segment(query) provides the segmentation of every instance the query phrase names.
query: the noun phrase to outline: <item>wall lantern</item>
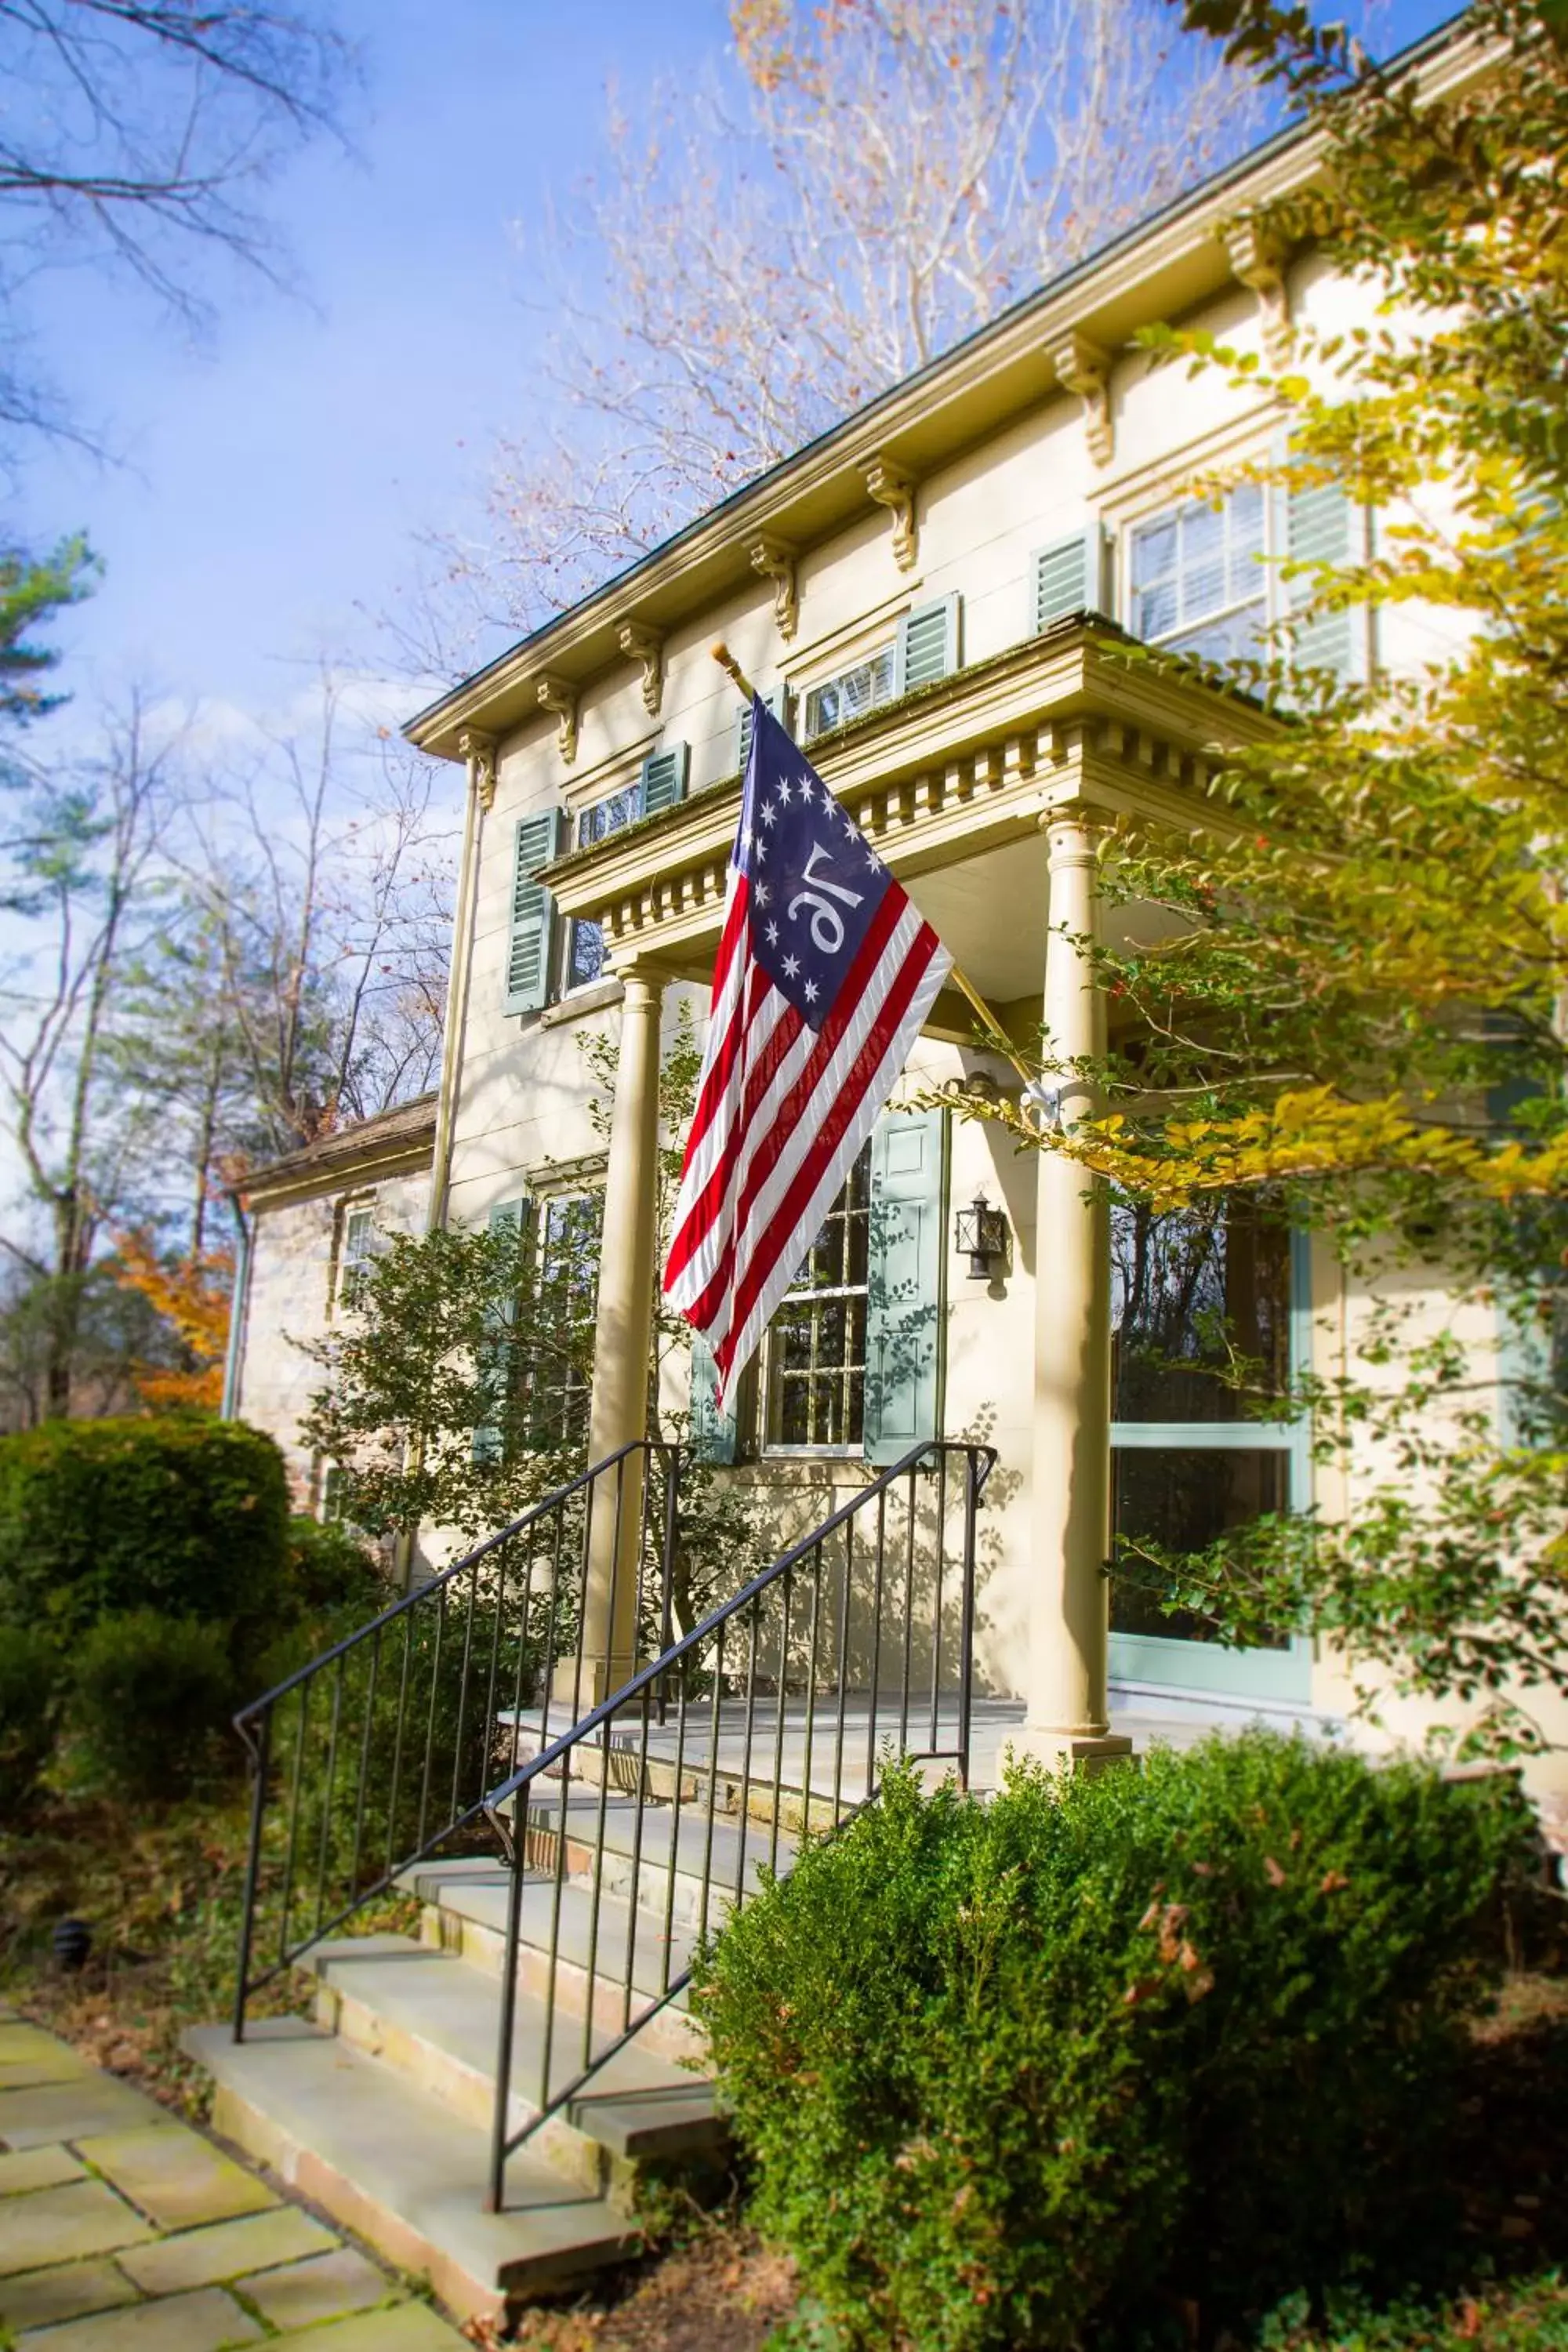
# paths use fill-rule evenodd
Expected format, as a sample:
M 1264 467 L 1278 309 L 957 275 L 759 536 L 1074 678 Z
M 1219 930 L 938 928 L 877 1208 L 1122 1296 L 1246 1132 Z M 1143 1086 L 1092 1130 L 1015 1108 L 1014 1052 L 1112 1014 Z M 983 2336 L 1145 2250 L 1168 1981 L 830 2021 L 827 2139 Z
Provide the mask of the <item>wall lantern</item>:
M 959 1254 L 968 1254 L 970 1279 L 990 1281 L 993 1271 L 993 1260 L 999 1257 L 1005 1261 L 1010 1235 L 1005 1211 L 990 1206 L 981 1192 L 968 1207 L 958 1210 L 955 1217 L 954 1245 Z

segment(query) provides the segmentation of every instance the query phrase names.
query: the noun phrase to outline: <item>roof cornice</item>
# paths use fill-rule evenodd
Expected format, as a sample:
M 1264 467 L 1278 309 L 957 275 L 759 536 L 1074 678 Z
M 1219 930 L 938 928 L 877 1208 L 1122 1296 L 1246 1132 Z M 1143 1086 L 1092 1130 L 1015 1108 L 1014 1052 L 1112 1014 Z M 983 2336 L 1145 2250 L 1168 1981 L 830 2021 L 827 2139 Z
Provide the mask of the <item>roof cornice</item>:
M 1325 136 L 1300 123 L 1289 128 L 1037 291 L 728 498 L 417 714 L 404 731 L 422 751 L 457 760 L 463 730 L 477 728 L 497 738 L 540 716 L 542 679 L 578 688 L 626 658 L 620 639 L 627 627 L 663 635 L 756 582 L 751 550 L 764 537 L 807 548 L 868 511 L 867 470 L 879 462 L 916 481 L 1063 388 L 1062 355 L 1078 342 L 1114 354 L 1142 328 L 1184 312 L 1239 278 L 1230 224 L 1304 188 L 1324 174 Z M 1494 63 L 1497 50 L 1458 19 L 1429 35 L 1394 61 L 1399 71 L 1418 74 L 1430 96 L 1453 94 Z

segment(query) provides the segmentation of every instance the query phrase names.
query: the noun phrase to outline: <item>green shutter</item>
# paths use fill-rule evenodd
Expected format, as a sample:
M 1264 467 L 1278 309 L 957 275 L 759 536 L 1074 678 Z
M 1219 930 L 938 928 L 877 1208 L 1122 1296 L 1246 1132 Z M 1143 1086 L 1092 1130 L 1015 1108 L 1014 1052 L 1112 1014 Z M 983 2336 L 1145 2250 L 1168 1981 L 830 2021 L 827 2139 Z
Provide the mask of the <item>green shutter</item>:
M 1344 567 L 1365 560 L 1364 518 L 1340 484 L 1331 483 L 1308 488 L 1288 485 L 1283 500 L 1285 553 L 1289 561 Z M 1349 610 L 1321 614 L 1300 626 L 1293 642 L 1292 660 L 1298 667 L 1331 670 L 1342 683 L 1359 680 L 1366 676 L 1366 614 Z M 1308 605 L 1315 592 L 1316 579 L 1307 574 L 1287 583 L 1289 608 L 1293 613 Z
M 554 903 L 551 894 L 534 877 L 557 854 L 562 812 L 553 809 L 519 821 L 515 829 L 504 1011 L 510 1014 L 539 1010 L 548 1003 Z
M 959 596 L 954 593 L 934 603 L 909 613 L 899 623 L 895 652 L 894 698 L 945 677 L 959 666 Z
M 1107 593 L 1107 539 L 1102 526 L 1097 519 L 1074 537 L 1037 551 L 1031 559 L 1031 634 L 1039 634 L 1058 620 L 1081 613 L 1105 611 L 1110 602 Z
M 737 711 L 735 722 L 735 771 L 743 776 L 750 751 L 752 719 L 752 707 L 748 700 Z M 789 731 L 789 688 L 781 684 L 770 694 L 763 698 L 766 708 Z
M 649 815 L 679 803 L 685 796 L 689 766 L 689 745 L 682 741 L 650 755 L 643 761 L 641 782 L 641 815 Z
M 733 1389 L 722 1408 L 717 1399 L 718 1370 L 711 1351 L 702 1336 L 694 1333 L 690 1359 L 690 1441 L 694 1453 L 709 1463 L 725 1465 L 733 1463 L 736 1457 L 737 1426 Z
M 942 1342 L 945 1191 L 945 1114 L 935 1110 L 887 1112 L 873 1131 L 871 1150 L 870 1244 L 864 1448 L 868 1461 L 884 1465 L 898 1459 L 920 1440 L 939 1434 Z
M 505 1439 L 506 1385 L 510 1372 L 511 1337 L 516 1322 L 515 1298 L 498 1310 L 492 1325 L 493 1335 L 479 1349 L 476 1368 L 492 1400 L 490 1409 L 475 1427 L 472 1435 L 472 1457 L 476 1463 L 495 1463 L 502 1460 Z M 492 1233 L 508 1230 L 521 1236 L 531 1207 L 526 1196 L 494 1205 L 489 1213 L 488 1229 Z

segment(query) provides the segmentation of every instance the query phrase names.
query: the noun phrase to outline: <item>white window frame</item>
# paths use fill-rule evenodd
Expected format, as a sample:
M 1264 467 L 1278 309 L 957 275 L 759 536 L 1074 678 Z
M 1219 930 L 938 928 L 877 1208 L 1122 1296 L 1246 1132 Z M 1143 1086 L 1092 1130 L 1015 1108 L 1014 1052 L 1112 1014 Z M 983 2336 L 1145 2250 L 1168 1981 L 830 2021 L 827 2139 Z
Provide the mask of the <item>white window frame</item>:
M 642 812 L 643 780 L 640 770 L 629 782 L 576 810 L 571 822 L 574 851 L 595 845 L 638 821 Z M 563 1000 L 601 984 L 605 973 L 602 927 L 584 918 L 574 918 L 562 927 L 564 934 L 560 998 Z M 601 955 L 593 973 L 584 978 L 574 975 L 579 934 L 598 933 Z
M 344 1201 L 341 1210 L 331 1303 L 334 1309 L 352 1311 L 357 1303 L 356 1295 L 360 1280 L 377 1255 L 378 1229 L 375 1219 L 376 1201 L 374 1193 Z M 364 1246 L 355 1244 L 355 1228 L 363 1225 Z

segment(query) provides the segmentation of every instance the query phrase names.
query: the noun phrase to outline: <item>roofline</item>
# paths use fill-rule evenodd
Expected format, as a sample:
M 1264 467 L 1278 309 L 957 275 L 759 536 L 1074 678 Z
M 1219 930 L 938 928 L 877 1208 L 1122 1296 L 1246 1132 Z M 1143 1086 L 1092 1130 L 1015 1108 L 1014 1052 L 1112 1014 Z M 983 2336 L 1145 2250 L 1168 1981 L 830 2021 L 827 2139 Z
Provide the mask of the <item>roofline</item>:
M 1142 243 L 1212 206 L 1216 195 L 1322 134 L 1300 118 L 1039 286 L 923 364 L 698 514 L 662 541 L 474 671 L 405 722 L 403 734 L 421 748 L 437 748 L 428 740 L 458 720 L 488 684 L 518 667 L 520 656 L 538 653 L 605 605 L 623 602 L 638 582 L 668 566 L 669 560 L 698 535 L 753 503 L 760 504 L 795 471 L 908 398 L 923 385 L 961 370 L 964 362 L 1078 287 L 1086 285 Z M 1405 74 L 1458 42 L 1467 26 L 1468 11 L 1461 10 L 1388 59 L 1384 72 Z
M 345 1176 L 413 1169 L 432 1161 L 438 1099 L 433 1092 L 260 1165 L 226 1190 L 247 1203 L 334 1190 Z M 418 1121 L 388 1133 L 388 1125 L 418 1108 Z

